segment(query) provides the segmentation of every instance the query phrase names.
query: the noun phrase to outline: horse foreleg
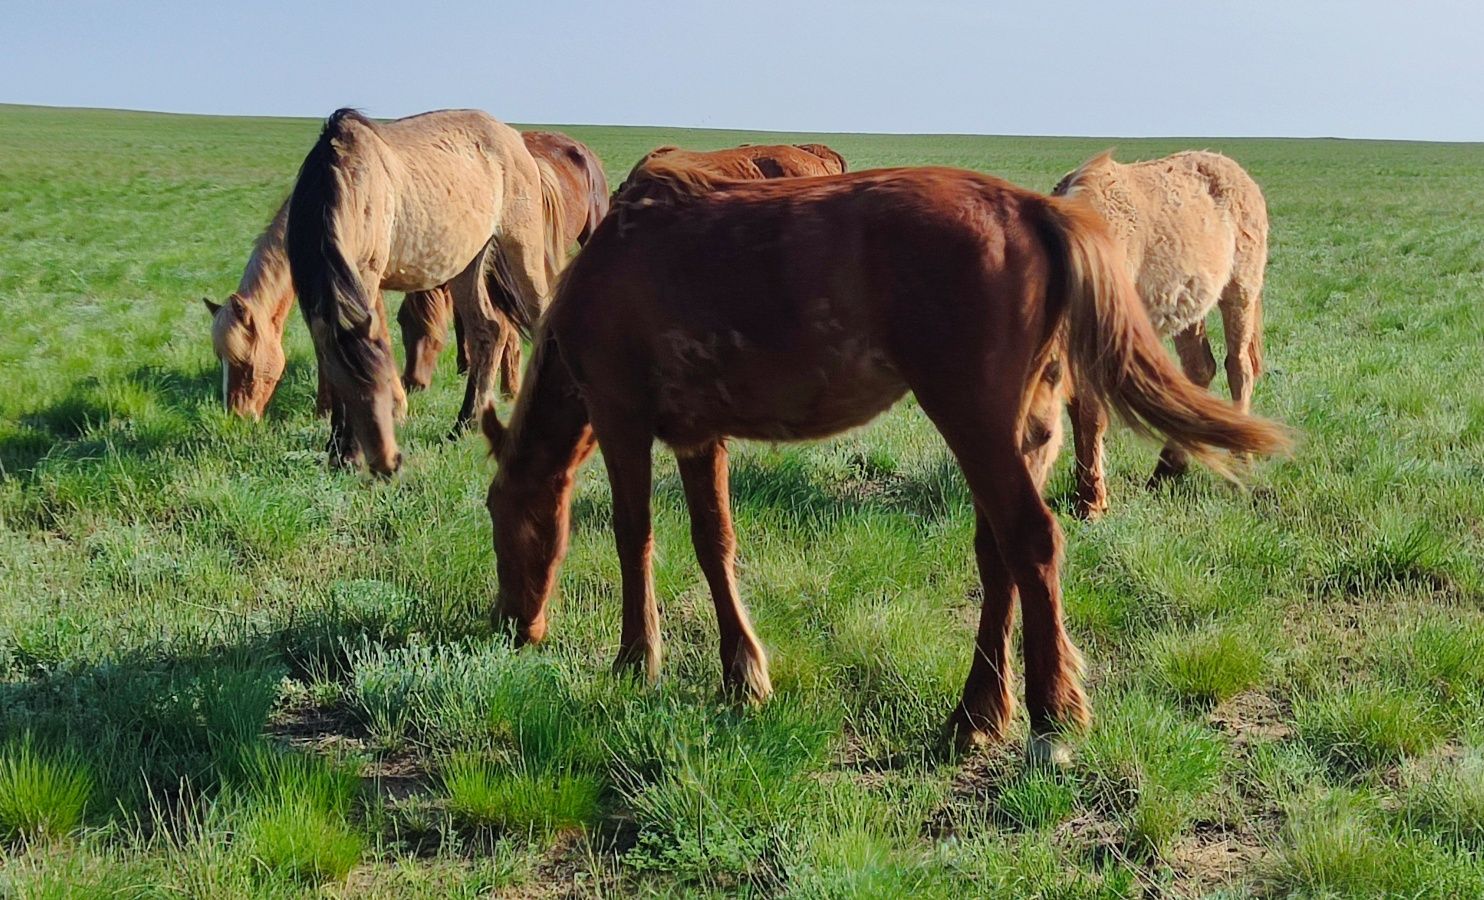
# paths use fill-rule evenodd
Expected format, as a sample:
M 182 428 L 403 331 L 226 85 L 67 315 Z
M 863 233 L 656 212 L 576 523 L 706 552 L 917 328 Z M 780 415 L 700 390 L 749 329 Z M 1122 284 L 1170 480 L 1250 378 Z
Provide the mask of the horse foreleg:
M 467 374 L 468 368 L 468 359 L 465 341 L 465 332 L 463 320 L 457 309 L 457 304 L 452 304 L 452 312 L 456 354 L 456 370 L 458 374 L 463 375 Z M 449 291 L 450 301 L 452 303 L 452 295 Z
M 507 398 L 512 398 L 520 391 L 521 341 L 519 331 L 511 324 L 507 322 L 501 348 L 499 365 L 501 385 L 501 393 Z
M 1100 401 L 1088 391 L 1078 391 L 1069 403 L 1073 430 L 1076 465 L 1076 491 L 1073 511 L 1079 518 L 1096 519 L 1107 511 L 1108 503 L 1103 461 L 1103 439 L 1107 424 L 1107 415 Z
M 372 292 L 372 300 L 375 320 L 374 324 L 373 337 L 382 347 L 388 361 L 395 360 L 390 337 L 389 324 L 383 292 L 378 289 Z M 393 370 L 389 385 L 393 396 L 393 420 L 400 423 L 406 419 L 408 408 L 406 392 L 402 383 Z M 379 283 L 379 274 L 374 281 L 363 275 L 363 284 Z
M 602 416 L 594 414 L 593 428 L 607 468 L 612 494 L 613 524 L 622 580 L 622 628 L 615 670 L 640 669 L 651 683 L 659 677 L 662 654 L 657 605 L 653 587 L 651 570 L 653 543 L 651 512 L 652 463 L 651 458 L 652 434 L 636 426 L 628 415 Z
M 676 454 L 691 522 L 691 536 L 697 559 L 711 592 L 719 627 L 723 693 L 751 702 L 765 701 L 772 691 L 765 652 L 757 640 L 737 589 L 734 568 L 736 542 L 732 525 L 729 495 L 728 455 L 724 443 L 718 441 L 698 450 Z
M 1174 336 L 1174 342 L 1184 373 L 1194 384 L 1208 389 L 1216 374 L 1216 364 L 1209 343 L 1205 321 L 1201 320 L 1194 323 Z M 1190 461 L 1188 454 L 1175 445 L 1167 443 L 1162 450 L 1159 461 L 1149 481 L 1150 488 L 1156 486 L 1163 480 L 1181 475 L 1188 469 Z
M 411 292 L 406 295 L 398 313 L 398 321 L 401 329 L 405 358 L 402 380 L 405 390 L 409 392 L 424 390 L 430 386 L 438 358 L 447 342 L 448 321 L 451 316 L 452 299 L 445 288 L 439 287 L 429 291 Z
M 323 417 L 332 415 L 333 401 L 333 393 L 330 382 L 325 370 L 324 364 L 317 359 L 316 365 L 317 387 L 315 410 L 317 417 Z

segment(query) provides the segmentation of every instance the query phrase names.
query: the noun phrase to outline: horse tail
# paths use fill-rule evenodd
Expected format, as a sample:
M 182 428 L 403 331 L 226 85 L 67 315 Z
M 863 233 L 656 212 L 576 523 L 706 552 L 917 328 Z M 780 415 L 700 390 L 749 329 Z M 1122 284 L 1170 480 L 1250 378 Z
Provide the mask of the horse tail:
M 319 138 L 303 162 L 289 202 L 285 250 L 303 314 L 313 333 L 324 327 L 333 337 L 323 349 L 330 351 L 353 377 L 367 383 L 377 382 L 379 373 L 389 362 L 380 343 L 372 338 L 375 314 L 372 298 L 342 247 L 339 226 L 345 181 L 337 163 L 353 141 L 352 130 L 374 128 L 373 124 L 356 110 L 344 108 L 335 111 L 326 121 Z
M 584 145 L 580 145 L 588 188 L 587 221 L 576 239 L 579 245 L 585 245 L 609 211 L 609 191 L 606 175 L 599 161 L 593 152 Z
M 1083 201 L 1072 198 L 1047 198 L 1044 204 L 1043 233 L 1053 260 L 1052 284 L 1062 295 L 1051 302 L 1065 310 L 1068 321 L 1069 356 L 1075 389 L 1088 391 L 1111 406 L 1127 424 L 1140 433 L 1161 435 L 1229 478 L 1230 466 L 1217 455 L 1216 450 L 1267 455 L 1282 451 L 1290 444 L 1281 426 L 1243 413 L 1185 379 L 1165 351 L 1149 321 L 1117 245 L 1100 216 Z
M 543 253 L 548 283 L 553 284 L 556 278 L 565 267 L 568 256 L 566 210 L 559 177 L 549 162 L 543 159 L 535 159 L 538 171 L 545 242 Z

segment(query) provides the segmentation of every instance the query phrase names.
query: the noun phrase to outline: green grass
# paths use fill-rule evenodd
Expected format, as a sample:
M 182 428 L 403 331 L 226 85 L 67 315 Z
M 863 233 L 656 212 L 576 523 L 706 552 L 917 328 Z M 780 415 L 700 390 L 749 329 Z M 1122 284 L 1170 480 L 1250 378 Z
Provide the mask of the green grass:
M 1341 769 L 1354 770 L 1399 762 L 1405 757 L 1418 755 L 1432 748 L 1439 738 L 1438 729 L 1430 717 L 1425 702 L 1418 697 L 1370 686 L 1342 690 L 1306 701 L 1298 710 L 1300 732 L 1313 749 Z
M 483 760 L 466 756 L 453 758 L 444 768 L 443 781 L 449 810 L 462 825 L 526 833 L 546 833 L 580 827 L 598 817 L 599 785 L 594 777 L 567 773 L 537 773 L 528 771 L 500 769 Z
M 13 739 L 0 748 L 0 838 L 11 840 L 40 840 L 60 838 L 76 830 L 83 822 L 94 788 L 94 780 L 88 766 L 71 753 L 49 754 L 36 748 L 29 734 L 19 740 Z
M 617 177 L 651 147 L 823 138 L 858 167 L 935 163 L 968 166 L 1044 190 L 1084 158 L 1114 143 L 1125 160 L 1205 146 L 1232 154 L 1264 185 L 1273 222 L 1265 310 L 1267 365 L 1253 403 L 1301 435 L 1291 459 L 1260 465 L 1245 493 L 1203 473 L 1148 493 L 1155 450 L 1115 431 L 1108 449 L 1112 514 L 1093 526 L 1063 517 L 1067 622 L 1087 658 L 1095 723 L 1063 773 L 1025 767 L 1021 718 L 1007 748 L 953 764 L 931 752 L 969 663 L 978 593 L 970 499 L 938 435 L 910 399 L 864 430 L 808 446 L 735 445 L 732 460 L 741 589 L 772 659 L 776 699 L 755 712 L 721 705 L 713 608 L 692 556 L 681 487 L 668 454 L 656 452 L 656 582 L 667 645 L 664 678 L 650 689 L 608 672 L 618 638 L 618 576 L 601 465 L 581 474 L 547 647 L 515 653 L 486 623 L 496 583 L 484 497 L 492 471 L 479 440 L 442 441 L 463 394 L 449 354 L 401 433 L 408 466 L 391 484 L 323 468 L 310 345 L 298 320 L 290 323 L 288 376 L 260 426 L 226 418 L 200 297 L 232 289 L 252 240 L 287 190 L 318 123 L 0 107 L 0 372 L 0 786 L 0 896 L 483 896 L 495 891 L 608 895 L 1021 896 L 1484 894 L 1478 747 L 1484 746 L 1484 543 L 1484 159 L 1476 146 L 1316 140 L 1134 140 L 737 133 L 572 126 Z M 1073 479 L 1064 458 L 1047 492 L 1064 513 Z M 1241 867 L 1218 866 L 1223 844 L 1240 849 Z

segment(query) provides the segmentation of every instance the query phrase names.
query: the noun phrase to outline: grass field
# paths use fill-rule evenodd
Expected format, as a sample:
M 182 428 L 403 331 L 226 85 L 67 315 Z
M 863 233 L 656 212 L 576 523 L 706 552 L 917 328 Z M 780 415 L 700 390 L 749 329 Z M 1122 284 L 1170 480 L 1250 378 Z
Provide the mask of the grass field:
M 1144 491 L 1156 451 L 1120 433 L 1111 441 L 1112 515 L 1092 526 L 1065 517 L 1068 628 L 1087 656 L 1096 722 L 1064 772 L 1026 768 L 1022 729 L 1006 747 L 953 763 L 930 752 L 968 666 L 977 604 L 969 497 L 936 433 L 909 399 L 869 428 L 820 445 L 735 447 L 732 465 L 743 593 L 772 656 L 776 700 L 745 714 L 718 704 L 712 607 L 692 555 L 674 462 L 657 453 L 657 580 L 668 652 L 664 681 L 652 690 L 608 674 L 619 627 L 617 576 L 601 465 L 583 473 L 548 646 L 515 654 L 486 624 L 495 577 L 484 496 L 492 471 L 479 440 L 441 441 L 462 396 L 450 353 L 402 432 L 409 464 L 390 484 L 324 469 L 307 334 L 291 322 L 289 374 L 262 425 L 227 419 L 200 295 L 224 296 L 316 133 L 317 123 L 0 107 L 0 897 L 656 895 L 850 896 L 1484 895 L 1484 183 L 1479 146 L 1284 140 L 1117 140 L 1124 160 L 1204 146 L 1234 155 L 1266 189 L 1273 226 L 1266 308 L 1268 368 L 1254 405 L 1302 434 L 1293 457 L 1260 467 L 1247 493 L 1200 472 L 1170 490 Z M 1109 139 L 827 135 L 854 165 L 959 164 L 1043 189 Z M 572 126 L 618 176 L 654 145 L 721 146 L 779 135 Z M 1064 458 L 1049 491 L 1063 513 L 1071 479 Z

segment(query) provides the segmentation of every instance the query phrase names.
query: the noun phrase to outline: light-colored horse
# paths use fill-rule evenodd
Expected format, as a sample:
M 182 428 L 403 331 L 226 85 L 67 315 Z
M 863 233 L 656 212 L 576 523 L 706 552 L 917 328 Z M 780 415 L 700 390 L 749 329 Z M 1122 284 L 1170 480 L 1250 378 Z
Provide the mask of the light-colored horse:
M 1265 202 L 1259 186 L 1237 163 L 1218 153 L 1193 151 L 1145 162 L 1119 164 L 1106 152 L 1086 162 L 1058 183 L 1053 194 L 1084 197 L 1102 214 L 1124 246 L 1128 267 L 1152 322 L 1160 335 L 1172 335 L 1185 373 L 1198 385 L 1209 388 L 1217 370 L 1204 323 L 1209 310 L 1219 305 L 1225 333 L 1227 378 L 1233 402 L 1242 413 L 1249 411 L 1253 385 L 1262 368 L 1262 292 L 1267 252 L 1268 222 Z M 1107 416 L 1096 399 L 1080 391 L 1071 404 L 1077 463 L 1076 512 L 1087 518 L 1105 513 L 1108 503 L 1101 455 Z M 1150 483 L 1184 473 L 1189 457 L 1176 446 L 1166 444 Z
M 253 420 L 261 419 L 285 371 L 284 334 L 295 296 L 284 246 L 288 206 L 286 198 L 265 230 L 257 238 L 236 290 L 222 304 L 203 297 L 202 301 L 212 316 L 212 344 L 222 367 L 224 401 L 229 412 Z M 446 319 L 451 300 L 443 289 L 427 292 L 407 293 L 398 318 L 420 322 Z M 409 363 L 403 382 L 408 391 L 427 387 L 426 380 L 418 381 L 411 362 L 427 353 L 408 339 L 408 329 L 403 327 L 404 343 Z M 320 383 L 316 410 L 322 414 L 329 413 L 328 384 Z M 443 344 L 430 351 L 435 356 Z M 424 339 L 435 340 L 431 333 Z
M 331 398 L 331 461 L 354 464 L 363 454 L 373 472 L 389 475 L 401 465 L 393 424 L 405 411 L 405 394 L 395 371 L 381 290 L 427 291 L 447 282 L 466 333 L 469 369 L 465 400 L 454 429 L 467 425 L 474 412 L 493 401 L 498 358 L 512 324 L 524 328 L 537 314 L 566 253 L 551 237 L 565 230 L 545 224 L 563 215 L 555 187 L 544 189 L 536 164 L 518 132 L 480 111 L 446 109 L 378 125 L 349 108 L 333 113 L 302 166 L 289 205 L 285 246 L 293 279 Z M 492 294 L 504 299 L 499 310 L 491 302 Z

